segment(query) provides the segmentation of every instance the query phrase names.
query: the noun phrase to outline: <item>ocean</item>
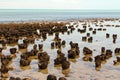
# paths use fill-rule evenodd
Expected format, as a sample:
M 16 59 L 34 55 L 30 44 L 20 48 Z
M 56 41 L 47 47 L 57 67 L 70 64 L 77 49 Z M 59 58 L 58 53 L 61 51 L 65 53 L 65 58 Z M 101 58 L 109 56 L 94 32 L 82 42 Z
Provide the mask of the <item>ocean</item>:
M 54 21 L 59 20 L 68 20 L 79 19 L 94 18 L 120 18 L 120 10 L 66 10 L 58 9 L 60 10 L 56 9 L 0 9 L 0 22 L 8 22 L 12 21 L 16 22 L 21 21 L 47 21 L 56 20 Z

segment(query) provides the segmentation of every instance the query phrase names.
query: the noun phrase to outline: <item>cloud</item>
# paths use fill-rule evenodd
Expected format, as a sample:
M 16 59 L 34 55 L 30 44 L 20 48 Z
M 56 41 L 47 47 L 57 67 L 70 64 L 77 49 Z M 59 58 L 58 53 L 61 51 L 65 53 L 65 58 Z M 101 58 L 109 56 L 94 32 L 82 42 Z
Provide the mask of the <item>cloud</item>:
M 29 9 L 120 9 L 120 4 L 119 6 L 120 1 L 118 0 L 0 0 L 0 8 L 12 8 L 16 9 L 19 8 L 26 9 L 24 8 Z

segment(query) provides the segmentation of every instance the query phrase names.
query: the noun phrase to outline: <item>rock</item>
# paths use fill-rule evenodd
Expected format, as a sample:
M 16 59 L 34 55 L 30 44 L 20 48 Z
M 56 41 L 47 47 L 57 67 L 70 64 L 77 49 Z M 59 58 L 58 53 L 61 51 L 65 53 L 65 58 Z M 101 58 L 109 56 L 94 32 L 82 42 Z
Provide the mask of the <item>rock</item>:
M 16 80 L 23 80 L 21 78 L 17 77 L 16 76 Z
M 73 43 L 72 41 L 69 43 L 71 47 L 71 49 L 78 49 L 79 47 L 78 48 L 78 43 Z
M 113 40 L 114 38 L 116 41 L 117 37 L 117 34 L 113 34 L 112 38 L 113 36 Z
M 38 50 L 34 49 L 29 52 L 29 56 L 36 56 L 38 52 Z
M 2 52 L 3 48 L 0 48 L 0 54 Z
M 109 38 L 110 36 L 110 34 L 108 33 L 106 33 L 106 38 Z
M 92 31 L 94 29 L 91 27 L 90 26 L 89 31 Z
M 112 58 L 112 51 L 108 49 L 107 51 L 106 49 L 106 57 L 108 60 L 111 56 Z
M 119 63 L 120 65 L 120 57 L 115 57 L 118 59 L 113 61 L 114 65 L 118 64 Z
M 37 50 L 37 44 L 34 44 L 33 49 L 36 50 Z
M 50 57 L 47 52 L 40 52 L 42 53 L 38 53 L 38 59 L 41 61 L 49 61 Z
M 12 77 L 10 77 L 9 80 L 16 80 L 16 78 Z
M 54 48 L 55 46 L 54 42 L 51 43 L 51 48 Z
M 106 54 L 102 54 L 100 55 L 101 61 L 106 61 L 107 57 L 106 59 Z
M 114 51 L 116 54 L 120 54 L 120 48 L 116 48 Z
M 39 44 L 39 50 L 43 49 L 43 44 Z
M 91 32 L 93 33 L 91 34 L 96 34 L 96 30 L 95 30 Z
M 27 48 L 27 44 L 18 44 L 19 49 L 26 49 Z
M 120 57 L 117 57 L 117 62 L 120 62 Z
M 8 73 L 9 69 L 9 68 L 3 65 L 2 64 L 0 71 L 0 72 L 4 74 L 7 73 Z
M 95 68 L 100 67 L 101 67 L 101 59 L 100 55 L 96 55 L 98 56 L 95 56 Z
M 90 57 L 86 56 L 84 58 L 83 56 L 83 61 L 88 61 L 92 62 L 94 60 Z
M 74 59 L 76 56 L 76 55 L 75 51 L 69 50 L 68 53 L 68 58 Z
M 61 41 L 61 39 L 59 37 L 59 33 L 55 33 L 55 37 L 54 40 L 57 41 Z
M 86 41 L 87 39 L 86 35 L 85 37 L 82 37 L 82 41 Z
M 88 42 L 92 42 L 93 41 L 93 37 L 89 37 L 88 40 Z
M 88 49 L 90 48 L 84 47 L 83 50 L 84 55 L 92 55 L 92 50 Z
M 90 33 L 87 33 L 87 37 L 91 36 L 90 35 Z
M 68 80 L 64 77 L 60 77 L 59 80 Z
M 31 61 L 32 60 L 26 59 L 20 59 L 20 66 L 24 66 L 22 67 L 26 66 L 29 66 Z
M 70 66 L 70 62 L 69 61 L 66 61 L 62 62 L 62 69 L 64 70 L 69 68 Z
M 30 52 L 25 53 L 21 54 L 21 59 L 28 59 L 29 57 Z
M 55 59 L 54 60 L 54 65 L 58 65 L 63 63 L 63 62 L 67 60 L 67 58 L 65 57 L 60 57 L 62 56 L 58 57 Z
M 40 69 L 46 69 L 48 65 L 48 62 L 46 61 L 42 61 L 38 63 L 39 70 Z
M 2 65 L 8 65 L 9 63 L 12 59 L 13 58 L 9 55 L 5 55 L 7 56 L 2 55 L 1 57 L 1 61 Z
M 15 54 L 17 49 L 15 48 L 10 48 L 10 52 L 11 54 Z
M 63 40 L 61 44 L 64 45 L 66 44 L 65 40 Z
M 57 77 L 53 75 L 51 75 L 51 74 L 47 76 L 47 80 L 57 80 Z
M 105 53 L 105 47 L 102 47 L 101 49 L 101 53 Z

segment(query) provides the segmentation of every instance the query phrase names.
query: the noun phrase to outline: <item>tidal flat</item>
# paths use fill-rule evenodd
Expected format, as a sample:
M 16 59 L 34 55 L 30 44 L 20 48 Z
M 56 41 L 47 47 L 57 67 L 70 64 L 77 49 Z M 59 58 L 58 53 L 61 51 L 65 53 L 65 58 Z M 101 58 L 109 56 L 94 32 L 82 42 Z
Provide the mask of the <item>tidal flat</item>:
M 47 76 L 50 74 L 54 75 L 59 79 L 60 77 L 64 77 L 68 80 L 119 80 L 120 78 L 120 24 L 120 19 L 112 18 L 92 18 L 92 19 L 61 21 L 49 21 L 33 22 L 3 23 L 0 24 L 0 58 L 1 62 L 0 65 L 0 69 L 1 75 L 0 80 L 12 80 L 11 77 L 18 78 L 22 80 L 47 80 Z

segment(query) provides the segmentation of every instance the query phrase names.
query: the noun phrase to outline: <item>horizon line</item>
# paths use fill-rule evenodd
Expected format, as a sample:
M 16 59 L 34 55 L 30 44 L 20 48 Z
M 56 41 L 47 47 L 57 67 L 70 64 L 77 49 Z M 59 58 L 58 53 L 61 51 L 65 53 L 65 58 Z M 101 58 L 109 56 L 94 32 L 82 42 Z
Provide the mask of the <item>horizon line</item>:
M 62 9 L 49 8 L 0 8 L 1 9 L 37 9 L 46 10 L 44 9 L 49 10 L 120 10 L 120 9 L 64 9 L 60 8 Z

